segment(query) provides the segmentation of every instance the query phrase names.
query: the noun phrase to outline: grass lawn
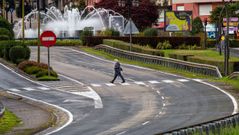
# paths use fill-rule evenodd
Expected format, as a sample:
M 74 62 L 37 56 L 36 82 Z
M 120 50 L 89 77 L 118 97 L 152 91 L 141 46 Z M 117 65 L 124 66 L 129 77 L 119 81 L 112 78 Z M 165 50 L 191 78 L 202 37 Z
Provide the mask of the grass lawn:
M 173 68 L 166 67 L 154 64 L 149 64 L 137 61 L 135 61 L 119 57 L 117 57 L 113 55 L 106 53 L 106 52 L 93 49 L 94 48 L 82 47 L 84 48 L 80 48 L 84 51 L 88 53 L 102 57 L 109 60 L 114 60 L 115 58 L 119 59 L 120 62 L 123 63 L 135 65 L 149 68 L 159 70 L 165 72 L 181 75 L 186 77 L 195 78 L 209 78 L 213 79 L 215 77 L 209 76 L 198 74 L 194 74 L 196 73 L 189 72 L 182 70 L 177 70 Z
M 165 57 L 169 57 L 169 53 L 170 54 L 174 53 L 172 54 L 187 55 L 192 55 L 202 57 L 208 60 L 211 60 L 224 61 L 224 57 L 223 53 L 222 55 L 219 55 L 219 52 L 211 50 L 161 50 L 165 53 Z M 228 60 L 233 61 L 239 61 L 239 58 L 234 57 L 230 57 L 230 59 Z
M 11 112 L 6 109 L 5 113 L 1 119 L 0 117 L 0 134 L 3 134 L 11 130 L 11 129 L 19 124 L 21 120 L 15 115 Z

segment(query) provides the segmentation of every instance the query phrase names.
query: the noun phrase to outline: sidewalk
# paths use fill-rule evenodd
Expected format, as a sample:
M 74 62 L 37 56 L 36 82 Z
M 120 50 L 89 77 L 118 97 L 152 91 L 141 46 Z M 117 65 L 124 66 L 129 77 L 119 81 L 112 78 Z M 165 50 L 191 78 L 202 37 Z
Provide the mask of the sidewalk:
M 13 128 L 13 130 L 8 133 L 7 134 L 7 135 L 24 134 L 28 135 L 29 134 L 33 134 L 41 131 L 49 127 L 51 123 L 54 116 L 49 112 L 37 106 L 32 104 L 25 100 L 19 97 L 11 95 L 5 92 L 1 91 L 0 92 L 0 100 L 5 107 L 10 111 L 12 112 L 19 117 L 22 121 L 18 127 Z
M 230 48 L 230 55 L 232 56 L 239 57 L 239 48 Z

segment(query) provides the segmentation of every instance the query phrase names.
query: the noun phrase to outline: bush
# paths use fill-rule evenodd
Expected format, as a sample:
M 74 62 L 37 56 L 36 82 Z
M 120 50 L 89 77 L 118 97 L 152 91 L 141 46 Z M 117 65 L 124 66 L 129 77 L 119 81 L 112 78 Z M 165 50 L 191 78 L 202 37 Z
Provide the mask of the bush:
M 24 69 L 24 73 L 25 72 L 28 74 L 33 75 L 31 74 L 36 74 L 40 71 L 42 71 L 40 70 L 42 69 L 37 66 L 31 66 L 27 67 Z
M 208 59 L 204 57 L 194 56 L 192 57 L 188 57 L 188 61 L 193 62 L 199 63 L 212 65 L 217 66 L 222 73 L 223 75 L 224 73 L 224 62 L 219 60 L 212 59 Z M 229 61 L 229 74 L 233 73 L 231 72 L 239 71 L 239 61 Z
M 89 36 L 93 36 L 93 32 L 89 29 L 85 28 L 80 35 L 80 39 L 81 39 L 83 45 L 87 45 L 86 39 L 85 38 Z
M 170 41 L 165 41 L 162 43 L 163 42 L 159 42 L 156 48 L 157 49 L 172 49 L 172 45 L 168 42 Z
M 119 36 L 120 34 L 120 32 L 113 29 L 107 29 L 109 28 L 105 29 L 107 30 L 101 31 L 100 36 Z
M 44 76 L 48 76 L 48 70 L 44 69 L 40 70 L 36 75 L 36 78 L 43 77 Z M 55 71 L 51 70 L 50 71 L 50 76 L 57 77 L 58 77 L 57 73 Z
M 147 54 L 160 56 L 164 56 L 164 53 L 163 52 L 159 50 L 153 49 L 150 48 L 148 44 L 148 47 L 142 46 L 137 45 L 133 44 L 131 49 L 132 49 L 133 52 L 143 53 Z M 130 50 L 130 46 L 129 43 L 123 42 L 124 41 L 112 40 L 104 40 L 104 44 L 117 48 L 124 50 Z
M 10 37 L 7 35 L 0 35 L 0 41 L 3 40 L 10 40 Z
M 17 64 L 25 59 L 26 55 L 26 51 L 24 47 L 19 45 L 17 46 L 15 46 L 10 49 L 9 54 L 10 59 L 13 63 Z
M 8 38 L 12 39 L 14 37 L 14 33 L 12 29 L 12 25 L 6 20 L 4 18 L 0 17 L 0 28 L 5 28 L 11 33 L 11 37 Z
M 19 69 L 24 71 L 25 68 L 31 66 L 36 66 L 40 68 L 47 69 L 48 69 L 48 65 L 44 63 L 39 63 L 35 61 L 25 61 L 21 62 L 19 65 L 18 63 L 18 67 Z M 52 68 L 51 69 L 52 71 Z
M 0 40 L 8 40 L 13 38 L 11 33 L 8 29 L 4 28 L 0 28 Z M 9 38 L 6 39 L 2 38 L 5 37 L 4 36 Z
M 178 48 L 178 46 L 182 44 L 191 45 L 195 45 L 200 46 L 200 44 L 201 38 L 199 37 L 139 37 L 133 36 L 132 39 L 132 43 L 136 44 L 143 45 L 149 44 L 151 47 L 156 48 L 158 43 L 160 42 L 169 41 L 169 42 L 172 46 L 172 48 Z M 85 37 L 85 41 L 87 45 L 92 46 L 93 46 L 97 45 L 102 44 L 104 39 L 110 39 L 119 40 L 127 42 L 129 42 L 129 37 L 115 37 L 97 36 L 91 36 L 89 37 Z
M 144 36 L 148 37 L 157 36 L 158 34 L 157 29 L 153 28 L 146 28 L 143 33 L 144 33 Z

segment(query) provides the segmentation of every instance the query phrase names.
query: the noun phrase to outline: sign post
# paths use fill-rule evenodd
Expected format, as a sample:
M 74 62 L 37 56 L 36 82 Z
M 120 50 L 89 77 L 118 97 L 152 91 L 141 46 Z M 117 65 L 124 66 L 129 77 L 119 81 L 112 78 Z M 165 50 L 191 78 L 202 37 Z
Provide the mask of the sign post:
M 56 35 L 51 31 L 45 31 L 41 34 L 40 39 L 40 41 L 42 45 L 48 48 L 48 76 L 50 76 L 50 47 L 54 45 L 55 45 L 56 41 Z

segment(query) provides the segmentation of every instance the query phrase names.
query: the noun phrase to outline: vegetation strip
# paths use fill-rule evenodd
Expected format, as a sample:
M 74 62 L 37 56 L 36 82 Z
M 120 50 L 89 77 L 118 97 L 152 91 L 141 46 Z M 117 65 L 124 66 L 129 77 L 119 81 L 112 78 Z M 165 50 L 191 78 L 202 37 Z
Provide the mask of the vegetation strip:
M 0 134 L 2 134 L 6 133 L 12 129 L 14 127 L 20 123 L 21 121 L 19 118 L 7 109 L 6 109 L 4 114 L 3 117 L 0 118 Z

